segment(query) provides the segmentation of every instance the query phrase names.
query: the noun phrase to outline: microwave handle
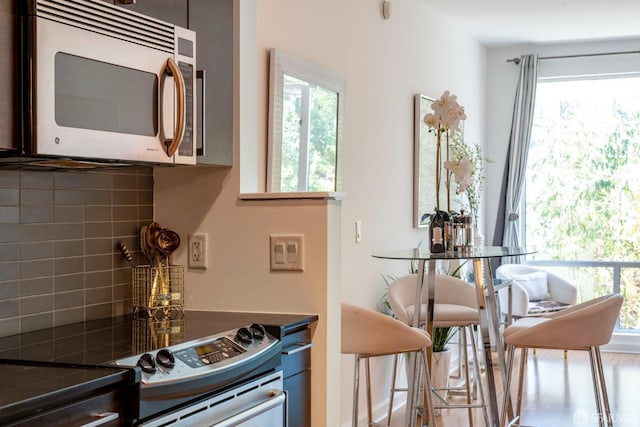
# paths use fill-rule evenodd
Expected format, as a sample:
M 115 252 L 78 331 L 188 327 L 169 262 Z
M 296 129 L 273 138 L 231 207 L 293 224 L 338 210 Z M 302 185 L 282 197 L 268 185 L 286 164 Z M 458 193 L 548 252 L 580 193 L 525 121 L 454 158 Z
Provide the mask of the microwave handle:
M 185 91 L 185 85 L 183 76 L 179 68 L 173 60 L 170 57 L 167 61 L 164 71 L 164 76 L 173 75 L 177 93 L 176 105 L 177 111 L 177 121 L 173 137 L 172 139 L 164 139 L 167 154 L 169 157 L 173 156 L 182 141 L 184 135 L 186 120 Z

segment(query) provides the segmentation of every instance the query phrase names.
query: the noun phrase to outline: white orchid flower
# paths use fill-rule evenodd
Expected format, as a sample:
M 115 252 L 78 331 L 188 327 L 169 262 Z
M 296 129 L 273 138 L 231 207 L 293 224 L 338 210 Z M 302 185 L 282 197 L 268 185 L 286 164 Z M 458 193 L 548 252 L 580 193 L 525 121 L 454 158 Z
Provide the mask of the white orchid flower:
M 445 91 L 441 97 L 432 102 L 431 107 L 434 113 L 425 115 L 424 120 L 425 122 L 430 128 L 437 129 L 441 128 L 445 130 L 450 130 L 454 132 L 460 132 L 460 122 L 466 119 L 466 115 L 463 108 L 457 101 L 456 95 L 452 95 L 449 91 Z
M 466 158 L 464 158 L 459 161 L 444 161 L 444 168 L 451 171 L 454 175 L 454 179 L 458 185 L 457 193 L 459 194 L 465 191 L 473 184 L 472 173 L 473 166 L 470 160 Z
M 439 121 L 434 114 L 428 113 L 424 116 L 424 121 L 426 125 L 430 128 L 437 129 L 439 125 Z

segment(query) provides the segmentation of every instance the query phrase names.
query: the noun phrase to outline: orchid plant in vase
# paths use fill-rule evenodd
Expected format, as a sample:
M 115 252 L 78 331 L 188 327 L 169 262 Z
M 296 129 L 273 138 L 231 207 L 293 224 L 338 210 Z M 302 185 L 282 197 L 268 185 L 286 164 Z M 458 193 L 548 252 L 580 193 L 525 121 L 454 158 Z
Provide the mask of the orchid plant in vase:
M 435 100 L 431 106 L 433 113 L 427 113 L 424 117 L 424 122 L 428 127 L 430 132 L 435 132 L 436 136 L 436 169 L 435 173 L 436 195 L 436 211 L 440 211 L 440 189 L 441 185 L 443 168 L 442 151 L 442 144 L 445 144 L 444 150 L 445 162 L 450 161 L 450 145 L 461 132 L 461 123 L 467 118 L 463 107 L 458 103 L 456 95 L 452 95 L 449 91 L 445 91 L 440 98 Z M 445 180 L 447 203 L 447 213 L 451 210 L 450 190 L 451 186 L 451 173 L 445 169 Z
M 430 131 L 436 134 L 435 184 L 436 200 L 435 214 L 424 214 L 422 220 L 428 215 L 430 216 L 429 231 L 430 252 L 435 253 L 441 253 L 445 251 L 446 239 L 445 225 L 449 220 L 449 215 L 451 211 L 451 173 L 443 167 L 443 150 L 446 161 L 450 161 L 450 144 L 461 131 L 461 122 L 467 118 L 464 109 L 457 101 L 457 97 L 446 90 L 441 97 L 432 102 L 431 108 L 434 112 L 425 114 L 423 119 Z M 446 200 L 446 210 L 440 208 L 440 192 L 443 170 L 445 174 Z

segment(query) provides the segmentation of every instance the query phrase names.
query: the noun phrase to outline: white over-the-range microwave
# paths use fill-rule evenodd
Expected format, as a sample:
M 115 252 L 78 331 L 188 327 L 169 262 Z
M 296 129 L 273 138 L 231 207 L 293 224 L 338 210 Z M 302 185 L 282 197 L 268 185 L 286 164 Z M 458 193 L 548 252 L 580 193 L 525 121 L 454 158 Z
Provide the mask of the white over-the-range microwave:
M 5 27 L 0 36 L 0 59 L 6 59 L 11 69 L 5 78 L 0 77 L 0 90 L 11 88 L 13 95 L 0 100 L 0 131 L 7 127 L 8 138 L 0 139 L 0 161 L 8 162 L 17 157 L 32 161 L 63 165 L 79 163 L 114 164 L 196 164 L 196 35 L 193 31 L 97 0 L 0 0 L 0 7 L 13 9 L 12 13 L 2 13 Z

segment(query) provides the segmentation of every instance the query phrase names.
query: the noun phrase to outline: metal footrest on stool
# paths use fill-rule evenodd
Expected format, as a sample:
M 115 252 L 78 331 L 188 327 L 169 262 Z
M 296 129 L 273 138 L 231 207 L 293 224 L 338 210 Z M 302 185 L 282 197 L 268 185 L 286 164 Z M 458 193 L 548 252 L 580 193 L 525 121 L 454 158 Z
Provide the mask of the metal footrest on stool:
M 506 427 L 533 427 L 535 426 L 531 426 L 523 425 L 518 423 L 520 417 L 518 416 L 517 415 L 514 419 L 510 420 Z

